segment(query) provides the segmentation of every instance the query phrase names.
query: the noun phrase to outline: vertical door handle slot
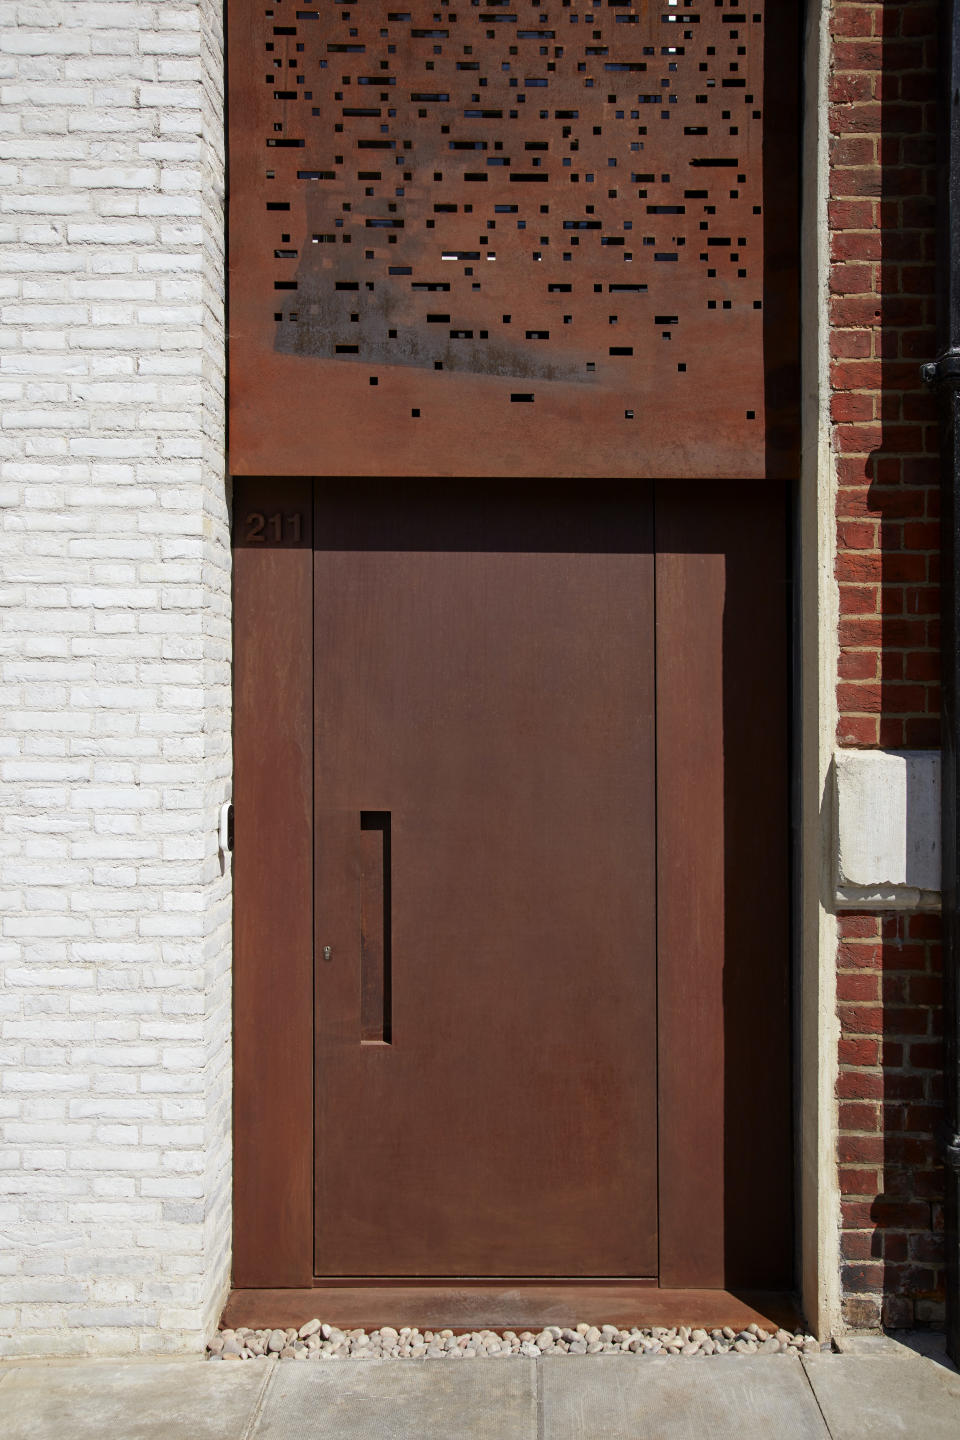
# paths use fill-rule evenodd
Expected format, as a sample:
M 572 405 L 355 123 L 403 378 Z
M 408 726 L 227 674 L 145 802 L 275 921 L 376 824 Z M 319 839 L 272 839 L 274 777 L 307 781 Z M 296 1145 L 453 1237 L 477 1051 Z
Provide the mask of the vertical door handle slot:
M 391 1044 L 391 819 L 389 811 L 361 811 L 360 884 L 361 972 L 361 1043 Z

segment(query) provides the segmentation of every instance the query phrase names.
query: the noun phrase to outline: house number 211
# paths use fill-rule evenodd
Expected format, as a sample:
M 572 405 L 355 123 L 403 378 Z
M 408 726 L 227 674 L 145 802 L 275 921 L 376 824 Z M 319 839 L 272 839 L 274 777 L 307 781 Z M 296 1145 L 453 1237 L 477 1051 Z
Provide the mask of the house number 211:
M 298 512 L 266 514 L 262 512 L 251 512 L 246 518 L 246 532 L 244 538 L 246 544 L 266 544 L 299 543 L 302 538 L 302 515 Z

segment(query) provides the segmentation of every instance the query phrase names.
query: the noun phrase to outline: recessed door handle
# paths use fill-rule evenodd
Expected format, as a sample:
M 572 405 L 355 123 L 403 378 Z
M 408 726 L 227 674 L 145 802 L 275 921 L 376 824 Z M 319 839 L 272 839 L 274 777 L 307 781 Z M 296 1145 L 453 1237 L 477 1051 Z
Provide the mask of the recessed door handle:
M 360 857 L 361 1041 L 365 1043 L 391 1043 L 391 816 L 387 811 L 362 811 L 360 816 L 361 836 Z

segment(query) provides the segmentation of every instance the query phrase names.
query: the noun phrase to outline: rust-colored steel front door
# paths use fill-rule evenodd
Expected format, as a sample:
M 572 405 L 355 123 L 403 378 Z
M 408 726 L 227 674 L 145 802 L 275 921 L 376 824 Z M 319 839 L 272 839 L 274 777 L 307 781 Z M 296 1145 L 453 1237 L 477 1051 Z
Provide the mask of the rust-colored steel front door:
M 533 1284 L 651 1286 L 789 1289 L 792 1262 L 787 843 L 787 591 L 784 498 L 763 481 L 719 493 L 711 484 L 509 486 L 499 482 L 249 480 L 237 482 L 235 501 L 235 1284 L 247 1288 L 330 1286 L 329 1307 L 370 1305 L 365 1318 L 384 1319 L 377 1285 L 392 1284 L 401 1318 L 413 1302 L 402 1285 L 433 1284 L 440 1321 L 453 1318 L 448 1286 L 495 1285 L 470 1313 L 486 1322 L 516 1319 L 502 1288 L 525 1280 L 527 1315 L 546 1319 L 554 1299 L 529 1299 Z M 567 1319 L 582 1302 L 566 1290 Z
M 655 1276 L 657 1272 L 654 713 L 652 524 L 648 487 L 629 496 L 555 486 L 548 497 L 487 484 L 458 487 L 409 483 L 318 487 L 315 536 L 317 970 L 316 1273 L 331 1276 Z

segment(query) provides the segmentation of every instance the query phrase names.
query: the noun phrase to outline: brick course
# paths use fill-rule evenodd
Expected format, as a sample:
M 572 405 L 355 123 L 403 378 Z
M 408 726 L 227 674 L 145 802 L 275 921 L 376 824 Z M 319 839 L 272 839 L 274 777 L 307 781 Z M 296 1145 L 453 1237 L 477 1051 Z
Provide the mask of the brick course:
M 939 474 L 935 404 L 919 385 L 919 363 L 934 354 L 936 59 L 937 6 L 926 0 L 839 0 L 832 8 L 830 223 L 831 235 L 831 411 L 838 486 L 836 576 L 839 594 L 838 743 L 844 746 L 926 748 L 939 744 Z M 841 1195 L 843 1314 L 850 1325 L 907 1324 L 939 1318 L 942 1302 L 942 1170 L 936 1158 L 941 1022 L 937 915 L 840 916 L 837 993 L 840 1039 L 838 1163 Z

